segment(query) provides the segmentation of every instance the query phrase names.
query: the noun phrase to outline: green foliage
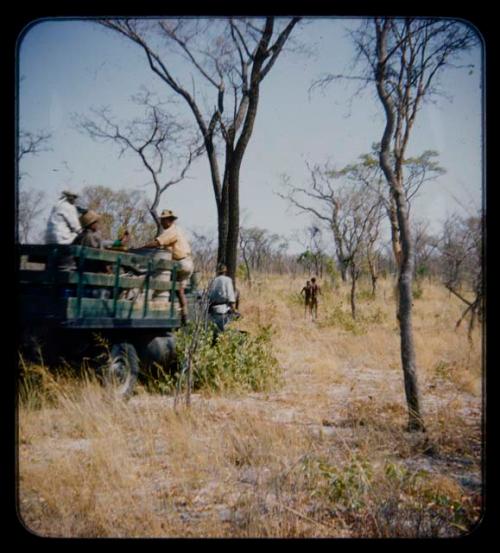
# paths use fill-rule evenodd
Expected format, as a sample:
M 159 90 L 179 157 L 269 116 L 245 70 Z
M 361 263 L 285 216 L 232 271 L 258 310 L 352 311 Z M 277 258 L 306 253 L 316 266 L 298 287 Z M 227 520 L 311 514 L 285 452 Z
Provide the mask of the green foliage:
M 417 268 L 416 273 L 417 280 L 418 279 L 422 279 L 429 276 L 430 274 L 430 269 L 425 265 L 421 265 Z
M 444 490 L 435 484 L 432 473 L 424 470 L 412 471 L 403 466 L 388 462 L 385 466 L 385 475 L 388 483 L 392 489 L 399 490 L 399 511 L 405 511 L 409 519 L 413 518 L 418 519 L 424 517 L 430 527 L 441 528 L 448 526 L 464 531 L 473 526 L 479 513 L 479 507 L 471 501 L 460 495 Z
M 423 296 L 423 288 L 419 282 L 415 283 L 415 281 L 412 290 L 412 295 L 413 299 L 421 299 Z
M 237 265 L 236 272 L 236 276 L 237 280 L 248 280 L 249 276 L 247 272 L 246 266 L 242 263 L 241 263 Z
M 368 324 L 380 324 L 386 321 L 387 319 L 387 314 L 382 311 L 380 307 L 377 307 L 377 308 L 373 314 L 363 317 L 363 321 L 367 323 Z
M 442 380 L 452 380 L 453 368 L 452 364 L 444 360 L 440 360 L 434 367 L 435 376 Z
M 144 376 L 145 390 L 150 393 L 170 394 L 174 392 L 176 387 L 177 375 L 165 370 L 161 365 L 155 363 Z
M 299 470 L 313 498 L 327 504 L 329 511 L 341 517 L 358 528 L 361 536 L 372 531 L 366 525 L 367 520 L 375 521 L 376 527 L 372 530 L 381 537 L 414 537 L 446 535 L 455 535 L 459 532 L 464 532 L 473 527 L 480 513 L 480 505 L 476 500 L 463 496 L 457 488 L 447 488 L 435 474 L 425 470 L 411 470 L 402 464 L 389 461 L 379 468 L 371 464 L 368 459 L 358 455 L 351 455 L 346 463 L 333 463 L 331 459 L 309 455 L 302 460 Z
M 359 301 L 371 301 L 375 298 L 374 297 L 371 290 L 365 289 L 360 289 L 360 290 L 356 292 L 356 299 Z
M 214 328 L 210 326 L 200 331 L 196 340 L 196 347 L 191 354 L 191 365 L 193 369 L 193 388 L 202 390 L 229 391 L 263 391 L 271 389 L 280 383 L 281 370 L 271 350 L 272 326 L 263 326 L 255 336 L 232 329 L 227 329 L 224 333 L 220 333 L 214 341 Z M 189 326 L 177 334 L 177 350 L 179 358 L 179 366 L 184 366 L 188 358 L 188 352 L 192 349 L 194 328 Z
M 333 326 L 356 335 L 361 335 L 366 333 L 368 325 L 382 324 L 388 316 L 378 307 L 373 314 L 367 314 L 357 313 L 356 319 L 353 319 L 350 311 L 346 311 L 342 308 L 342 304 L 338 303 L 333 305 L 333 308 L 329 306 L 328 310 L 323 320 L 319 321 L 318 326 L 323 327 Z
M 293 292 L 295 293 L 290 293 L 286 294 L 285 300 L 289 306 L 304 306 L 304 296 L 299 292 Z
M 342 511 L 351 510 L 359 510 L 366 506 L 366 501 L 372 488 L 373 470 L 369 463 L 358 456 L 353 456 L 345 466 L 336 466 L 324 459 L 316 458 L 308 458 L 304 460 L 303 470 L 310 484 L 313 488 L 312 495 L 325 499 L 330 503 L 334 505 L 336 510 Z
M 327 258 L 325 264 L 325 274 L 329 277 L 331 284 L 338 288 L 341 278 L 341 274 L 337 267 L 335 261 L 331 258 Z
M 328 485 L 328 494 L 331 501 L 346 508 L 356 510 L 365 507 L 366 496 L 371 487 L 371 481 L 373 474 L 370 466 L 364 459 L 353 458 L 349 464 L 339 469 L 328 465 L 322 465 L 320 468 L 327 479 Z
M 323 327 L 332 326 L 337 327 L 345 331 L 358 335 L 363 333 L 363 329 L 357 320 L 353 319 L 351 314 L 343 310 L 341 304 L 335 304 L 327 313 L 324 319 L 318 323 L 318 326 Z

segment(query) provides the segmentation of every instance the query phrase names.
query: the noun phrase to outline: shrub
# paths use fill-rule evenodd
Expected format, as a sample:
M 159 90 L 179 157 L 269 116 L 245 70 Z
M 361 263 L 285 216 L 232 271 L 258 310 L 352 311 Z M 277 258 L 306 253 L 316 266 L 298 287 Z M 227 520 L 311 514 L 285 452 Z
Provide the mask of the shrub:
M 209 326 L 205 329 L 199 330 L 196 346 L 191 354 L 191 362 L 193 369 L 193 389 L 224 391 L 263 391 L 271 389 L 279 384 L 281 373 L 278 363 L 271 350 L 271 339 L 273 332 L 271 326 L 261 326 L 258 333 L 254 336 L 232 329 L 228 329 L 214 338 L 214 326 Z M 177 350 L 180 368 L 185 365 L 190 348 L 193 344 L 195 328 L 190 326 L 177 334 Z M 180 378 L 178 373 L 175 378 Z
M 415 282 L 412 291 L 412 295 L 413 299 L 422 299 L 423 295 L 423 288 L 420 282 L 417 282 L 416 284 Z

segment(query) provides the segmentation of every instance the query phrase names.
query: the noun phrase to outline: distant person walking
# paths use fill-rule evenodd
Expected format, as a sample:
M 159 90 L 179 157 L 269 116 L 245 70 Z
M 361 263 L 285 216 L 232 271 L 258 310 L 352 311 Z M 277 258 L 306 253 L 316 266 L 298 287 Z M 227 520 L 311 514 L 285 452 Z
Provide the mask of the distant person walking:
M 304 297 L 304 316 L 307 317 L 307 313 L 310 312 L 311 294 L 311 283 L 308 279 L 308 281 L 306 281 L 306 285 L 302 288 L 301 293 Z
M 321 293 L 321 287 L 316 283 L 316 279 L 314 276 L 311 280 L 311 294 L 310 305 L 311 317 L 313 321 L 317 320 L 318 314 L 318 297 Z

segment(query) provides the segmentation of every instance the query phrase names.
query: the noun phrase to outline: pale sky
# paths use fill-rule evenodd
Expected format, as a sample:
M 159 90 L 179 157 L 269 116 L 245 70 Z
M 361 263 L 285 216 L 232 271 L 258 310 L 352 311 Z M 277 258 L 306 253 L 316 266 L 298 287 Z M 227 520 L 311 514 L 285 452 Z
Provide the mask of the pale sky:
M 108 105 L 118 120 L 130 118 L 134 108 L 130 99 L 143 86 L 164 95 L 167 87 L 150 70 L 142 50 L 117 34 L 103 28 L 90 20 L 41 20 L 22 36 L 18 53 L 20 129 L 33 132 L 43 130 L 51 132 L 50 151 L 23 159 L 21 171 L 26 174 L 21 186 L 44 190 L 47 197 L 42 223 L 46 221 L 49 209 L 64 188 L 71 188 L 77 191 L 88 185 L 148 190 L 148 174 L 133 153 L 118 158 L 118 148 L 111 143 L 97 144 L 74 128 L 72 114 L 88 115 L 91 108 Z M 278 195 L 282 173 L 289 174 L 294 185 L 304 185 L 307 178 L 306 160 L 311 164 L 330 161 L 340 168 L 370 150 L 372 143 L 380 141 L 384 125 L 381 106 L 371 93 L 352 98 L 357 86 L 347 82 L 338 82 L 325 90 L 309 93 L 310 84 L 324 73 L 346 73 L 352 58 L 352 46 L 344 28 L 357 24 L 355 19 L 307 18 L 307 24 L 294 31 L 295 39 L 315 48 L 315 57 L 307 57 L 284 51 L 262 84 L 259 108 L 252 137 L 243 161 L 240 178 L 240 203 L 246 226 L 257 226 L 290 238 L 294 232 L 309 225 L 309 215 L 297 215 Z M 418 116 L 408 155 L 418 155 L 428 149 L 439 151 L 439 163 L 448 171 L 434 182 L 427 184 L 412 208 L 416 217 L 430 221 L 435 231 L 447 215 L 462 208 L 459 204 L 476 209 L 480 207 L 483 183 L 482 134 L 482 53 L 480 46 L 462 58 L 462 64 L 473 64 L 473 69 L 452 69 L 442 79 L 449 98 L 424 106 Z M 192 168 L 187 180 L 169 189 L 163 197 L 160 207 L 174 209 L 186 229 L 216 233 L 216 210 L 207 162 L 203 156 Z M 179 102 L 182 118 L 192 122 L 190 112 Z

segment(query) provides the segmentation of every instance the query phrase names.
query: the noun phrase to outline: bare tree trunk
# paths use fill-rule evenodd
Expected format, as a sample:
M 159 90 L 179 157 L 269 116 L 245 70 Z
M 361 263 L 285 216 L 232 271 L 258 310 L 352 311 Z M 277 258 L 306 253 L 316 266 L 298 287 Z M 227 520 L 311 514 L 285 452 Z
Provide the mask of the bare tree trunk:
M 388 29 L 387 23 L 379 27 L 377 23 L 377 50 L 379 62 L 377 68 L 377 91 L 384 108 L 386 119 L 386 124 L 381 142 L 380 163 L 395 202 L 399 232 L 398 236 L 401 247 L 401 262 L 399 266 L 398 291 L 399 299 L 398 319 L 400 328 L 401 354 L 405 391 L 409 414 L 408 431 L 425 431 L 420 407 L 421 403 L 416 370 L 416 357 L 413 338 L 412 317 L 413 246 L 411 240 L 409 224 L 408 206 L 402 184 L 402 174 L 401 170 L 402 154 L 398 160 L 396 155 L 396 173 L 391 167 L 391 142 L 396 126 L 395 106 L 386 88 L 386 67 L 384 63 L 387 58 L 386 34 Z
M 401 266 L 402 256 L 402 250 L 399 234 L 398 216 L 396 202 L 393 194 L 391 191 L 391 196 L 390 205 L 388 209 L 388 215 L 390 223 L 391 237 L 391 241 L 393 253 L 396 265 L 398 268 Z
M 251 271 L 247 256 L 246 255 L 244 251 L 243 252 L 243 257 L 247 274 L 247 278 L 250 290 L 252 287 L 252 282 Z
M 356 304 L 355 300 L 356 288 L 357 277 L 355 264 L 351 262 L 351 287 L 350 298 L 352 318 L 356 320 Z
M 341 260 L 339 260 L 339 266 L 342 282 L 345 283 L 347 282 L 347 267 L 345 263 Z
M 377 282 L 378 278 L 377 271 L 375 266 L 375 262 L 372 258 L 370 254 L 371 253 L 367 253 L 367 259 L 370 273 L 372 289 L 371 293 L 373 298 L 377 297 L 376 296 L 377 286 Z
M 226 168 L 224 174 L 224 180 L 219 200 L 217 203 L 218 229 L 218 244 L 217 263 L 227 265 L 227 244 L 229 224 L 229 188 L 227 185 L 227 181 L 229 173 L 227 165 L 230 161 L 226 156 Z
M 413 270 L 413 246 L 410 233 L 406 200 L 402 189 L 397 197 L 399 223 L 401 236 L 402 260 L 398 281 L 399 297 L 399 318 L 401 342 L 401 353 L 404 376 L 405 390 L 409 411 L 409 430 L 425 430 L 421 414 L 421 402 L 418 383 L 416 365 L 416 357 L 413 337 L 412 316 L 412 292 Z
M 239 230 L 240 225 L 239 218 L 239 167 L 240 163 L 237 163 L 237 167 L 232 168 L 229 184 L 229 195 L 228 202 L 229 206 L 228 221 L 228 228 L 226 250 L 226 256 L 228 271 L 228 275 L 232 278 L 234 283 L 236 282 L 237 258 Z M 236 159 L 233 164 L 236 165 Z

